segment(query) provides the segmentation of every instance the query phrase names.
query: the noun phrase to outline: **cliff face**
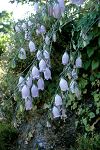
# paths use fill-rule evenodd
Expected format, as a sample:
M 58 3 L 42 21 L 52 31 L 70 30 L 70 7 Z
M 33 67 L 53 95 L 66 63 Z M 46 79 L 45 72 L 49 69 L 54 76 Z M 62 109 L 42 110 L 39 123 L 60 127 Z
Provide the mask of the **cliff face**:
M 42 113 L 36 112 L 33 113 L 33 114 L 29 112 L 27 115 L 26 120 L 20 127 L 19 130 L 19 136 L 17 144 L 17 149 L 22 150 L 42 150 L 66 150 L 70 148 L 70 145 L 74 144 L 75 136 L 75 116 L 68 113 L 67 118 L 65 121 L 65 123 L 63 120 L 59 119 L 54 120 L 50 122 L 49 127 L 47 127 L 47 123 L 48 119 L 47 116 L 47 112 Z

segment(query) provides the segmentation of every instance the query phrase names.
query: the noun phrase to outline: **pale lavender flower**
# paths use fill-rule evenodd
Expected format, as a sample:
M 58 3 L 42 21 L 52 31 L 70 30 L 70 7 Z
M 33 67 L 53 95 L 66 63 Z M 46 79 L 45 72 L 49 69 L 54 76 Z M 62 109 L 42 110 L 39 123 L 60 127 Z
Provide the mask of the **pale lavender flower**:
M 69 61 L 69 56 L 67 52 L 65 52 L 62 57 L 62 63 L 63 65 L 67 65 Z
M 37 60 L 41 60 L 42 58 L 42 53 L 39 49 L 36 55 L 37 59 Z
M 51 76 L 51 72 L 49 68 L 46 68 L 44 72 L 44 78 L 47 80 L 52 79 Z
M 24 99 L 30 96 L 30 90 L 28 86 L 26 85 L 24 85 L 21 92 L 22 92 L 22 98 Z
M 82 61 L 81 57 L 78 57 L 76 60 L 75 64 L 76 68 L 81 68 L 82 66 Z
M 33 79 L 38 79 L 40 76 L 39 70 L 38 69 L 35 65 L 32 69 L 32 75 Z
M 40 72 L 43 72 L 46 68 L 46 62 L 42 59 L 41 61 L 40 59 L 39 66 Z
M 27 86 L 30 88 L 32 85 L 32 77 L 27 77 L 26 82 Z
M 62 104 L 62 99 L 60 95 L 56 94 L 55 99 L 54 105 L 55 104 L 57 106 L 63 105 Z
M 30 53 L 31 52 L 35 52 L 36 50 L 34 42 L 30 41 L 29 44 Z
M 44 90 L 44 80 L 41 78 L 40 78 L 37 83 L 38 89 L 40 90 Z
M 62 92 L 63 91 L 68 91 L 69 90 L 67 81 L 65 79 L 61 78 L 60 81 L 59 85 Z
M 57 118 L 61 116 L 59 109 L 55 106 L 54 106 L 52 110 L 53 118 Z
M 37 87 L 34 83 L 31 89 L 31 93 L 33 98 L 38 97 L 39 97 L 39 92 Z
M 27 97 L 26 99 L 25 97 L 25 109 L 27 110 L 31 110 L 32 108 L 32 98 L 31 97 Z
M 19 51 L 18 57 L 23 60 L 26 59 L 26 52 L 22 47 Z

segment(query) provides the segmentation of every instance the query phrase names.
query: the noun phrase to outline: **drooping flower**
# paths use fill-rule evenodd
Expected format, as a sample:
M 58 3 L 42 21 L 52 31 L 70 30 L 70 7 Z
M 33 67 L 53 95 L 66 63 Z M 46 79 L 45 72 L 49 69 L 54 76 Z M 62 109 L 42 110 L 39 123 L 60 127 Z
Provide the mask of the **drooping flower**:
M 26 59 L 26 52 L 22 47 L 19 51 L 18 57 L 23 60 Z
M 77 88 L 77 84 L 76 81 L 72 80 L 70 84 L 70 91 L 73 93 L 75 93 L 75 89 Z
M 52 38 L 54 43 L 55 41 L 56 43 L 56 34 L 54 33 Z
M 49 59 L 50 57 L 50 55 L 48 51 L 44 50 L 43 53 L 45 59 Z
M 64 0 L 58 0 L 58 2 L 60 6 L 61 15 L 63 12 L 64 14 L 65 8 Z
M 32 75 L 33 79 L 39 79 L 40 75 L 40 74 L 38 69 L 35 65 L 32 70 Z
M 27 110 L 31 110 L 32 108 L 32 100 L 31 96 L 26 98 L 25 99 L 25 109 Z
M 31 89 L 31 93 L 33 98 L 38 97 L 39 96 L 39 92 L 37 87 L 34 83 Z
M 25 30 L 27 30 L 27 26 L 24 22 L 22 25 L 22 29 Z
M 55 3 L 53 7 L 53 17 L 57 19 L 59 19 L 61 17 L 61 13 L 60 6 L 58 3 Z
M 57 106 L 63 105 L 62 104 L 62 99 L 60 95 L 56 94 L 55 99 L 54 105 L 55 104 Z
M 40 30 L 40 31 L 42 34 L 46 33 L 46 29 L 44 25 L 41 25 Z
M 30 96 L 30 90 L 28 86 L 26 85 L 24 85 L 21 92 L 22 92 L 22 98 L 24 99 Z
M 45 42 L 48 46 L 50 43 L 50 39 L 47 34 L 45 38 Z
M 83 4 L 84 0 L 70 0 L 71 2 L 72 3 L 76 5 L 80 5 L 79 6 Z
M 21 31 L 19 26 L 17 25 L 15 25 L 15 30 L 16 32 L 20 32 Z
M 60 81 L 59 85 L 62 92 L 63 91 L 68 91 L 69 90 L 67 81 L 65 79 L 61 78 Z
M 78 57 L 76 60 L 75 64 L 76 68 L 81 68 L 82 66 L 82 61 L 81 57 Z
M 39 66 L 40 72 L 43 72 L 46 68 L 46 62 L 42 59 L 41 61 L 40 59 Z
M 32 77 L 27 77 L 26 82 L 27 86 L 30 88 L 32 85 Z
M 31 41 L 30 40 L 29 45 L 30 52 L 35 52 L 36 51 L 35 44 Z
M 39 49 L 36 55 L 37 59 L 37 60 L 41 60 L 42 58 L 42 53 Z
M 44 90 L 44 80 L 41 78 L 40 78 L 37 83 L 38 89 L 40 90 Z
M 61 116 L 59 109 L 55 106 L 54 106 L 52 110 L 53 118 L 57 118 Z
M 39 4 L 36 2 L 33 7 L 33 13 L 36 14 L 38 12 L 39 8 Z
M 29 19 L 28 24 L 28 25 L 30 28 L 33 24 Z
M 69 56 L 67 52 L 65 52 L 62 57 L 62 63 L 63 65 L 67 65 L 69 61 Z
M 23 86 L 25 85 L 25 81 L 24 77 L 20 76 L 19 79 L 18 85 L 19 91 L 21 91 Z
M 46 68 L 44 72 L 44 77 L 46 80 L 53 79 L 51 77 L 51 73 L 50 69 L 46 67 Z

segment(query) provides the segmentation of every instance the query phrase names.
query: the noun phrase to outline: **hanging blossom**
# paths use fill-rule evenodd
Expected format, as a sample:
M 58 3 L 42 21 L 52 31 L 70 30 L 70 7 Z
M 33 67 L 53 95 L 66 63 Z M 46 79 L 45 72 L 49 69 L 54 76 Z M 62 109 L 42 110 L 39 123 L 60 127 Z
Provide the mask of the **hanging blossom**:
M 56 33 L 53 33 L 52 40 L 53 38 L 53 42 L 56 42 Z
M 70 91 L 73 93 L 75 93 L 75 89 L 77 88 L 77 82 L 74 80 L 72 80 L 70 84 Z
M 48 51 L 44 50 L 43 53 L 44 58 L 46 59 L 50 59 L 50 55 Z
M 55 103 L 54 101 L 55 106 L 61 106 L 62 104 L 62 99 L 60 95 L 56 94 L 55 99 Z
M 24 99 L 30 96 L 30 90 L 28 86 L 26 85 L 24 85 L 21 92 L 22 92 L 22 98 Z
M 33 98 L 40 96 L 39 95 L 38 87 L 34 84 L 33 83 L 31 90 L 31 94 Z
M 35 66 L 32 68 L 32 75 L 33 79 L 39 79 L 40 75 L 38 68 Z
M 59 118 L 61 115 L 60 111 L 55 105 L 52 110 L 53 118 Z
M 22 29 L 25 30 L 27 30 L 27 26 L 26 23 L 23 23 L 22 25 Z
M 44 78 L 47 80 L 52 79 L 51 76 L 51 72 L 49 68 L 46 68 L 44 72 Z
M 32 108 L 32 100 L 31 96 L 26 98 L 25 99 L 25 107 L 26 111 L 29 110 L 33 109 Z
M 18 85 L 19 91 L 21 91 L 23 86 L 25 85 L 25 81 L 24 77 L 20 76 L 19 79 Z
M 32 77 L 27 77 L 26 82 L 27 86 L 30 88 L 32 85 Z
M 75 62 L 76 69 L 77 68 L 81 68 L 82 66 L 82 61 L 81 57 L 78 57 Z
M 44 25 L 41 25 L 40 30 L 41 34 L 42 34 L 46 33 L 46 29 Z
M 30 53 L 31 52 L 35 52 L 36 50 L 34 42 L 30 41 L 29 44 Z
M 17 25 L 15 25 L 15 31 L 17 32 L 21 32 L 20 27 Z
M 44 88 L 44 82 L 43 78 L 40 78 L 37 82 L 38 90 L 42 90 L 43 92 Z
M 62 92 L 63 91 L 68 91 L 69 90 L 67 81 L 65 79 L 61 78 L 60 81 L 59 85 Z
M 67 65 L 69 61 L 69 56 L 67 52 L 65 52 L 62 57 L 62 63 L 63 65 Z
M 25 52 L 24 48 L 21 48 L 19 51 L 18 57 L 23 60 L 26 59 L 26 50 Z
M 32 27 L 33 23 L 29 20 L 28 22 L 28 26 L 31 27 Z
M 36 2 L 33 7 L 33 11 L 35 15 L 38 11 L 39 9 L 39 4 Z
M 43 72 L 46 68 L 46 62 L 42 59 L 41 61 L 40 59 L 39 66 L 40 72 Z
M 37 60 L 41 60 L 42 58 L 42 53 L 39 49 L 36 55 L 37 59 Z
M 80 5 L 79 6 L 83 4 L 84 2 L 84 0 L 70 0 L 71 2 L 72 3 L 76 5 Z

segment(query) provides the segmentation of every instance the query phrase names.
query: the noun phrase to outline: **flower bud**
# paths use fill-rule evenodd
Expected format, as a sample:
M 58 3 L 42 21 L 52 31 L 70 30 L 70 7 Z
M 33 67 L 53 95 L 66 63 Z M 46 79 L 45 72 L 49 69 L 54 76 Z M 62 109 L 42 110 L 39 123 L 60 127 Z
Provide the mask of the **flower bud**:
M 39 9 L 39 4 L 36 2 L 33 7 L 33 11 L 35 15 L 38 11 Z
M 22 47 L 19 51 L 18 57 L 23 60 L 26 59 L 26 53 L 24 49 Z
M 25 85 L 25 79 L 21 76 L 20 76 L 18 84 L 19 91 L 21 91 L 23 86 Z
M 76 60 L 75 64 L 76 68 L 81 68 L 82 66 L 82 60 L 79 56 Z
M 44 80 L 41 78 L 40 78 L 37 83 L 38 89 L 39 90 L 44 90 Z
M 50 43 L 50 39 L 46 34 L 45 42 L 48 46 Z
M 26 99 L 25 97 L 25 107 L 26 111 L 29 110 L 33 109 L 32 108 L 32 98 L 31 97 L 27 97 Z
M 44 78 L 47 80 L 52 79 L 51 76 L 51 72 L 49 68 L 46 68 L 44 72 Z
M 63 105 L 62 104 L 62 100 L 61 96 L 60 96 L 57 94 L 56 93 L 55 99 L 55 103 L 53 103 L 57 106 Z
M 31 41 L 30 40 L 29 45 L 30 52 L 35 52 L 36 51 L 35 44 Z
M 67 81 L 65 79 L 61 78 L 60 81 L 59 85 L 62 92 L 63 91 L 68 91 L 69 90 Z
M 39 66 L 40 72 L 43 72 L 46 68 L 46 63 L 43 59 L 39 62 Z
M 44 50 L 43 54 L 45 58 L 45 59 L 49 59 L 50 57 L 50 53 L 49 55 L 48 51 Z
M 32 77 L 28 77 L 26 81 L 27 86 L 30 88 L 32 85 Z
M 33 98 L 38 97 L 39 96 L 39 92 L 37 87 L 34 83 L 31 89 L 31 93 Z
M 60 112 L 57 107 L 54 106 L 52 110 L 53 116 L 53 118 L 57 118 L 61 116 Z
M 67 52 L 65 52 L 62 57 L 62 63 L 63 65 L 67 65 L 69 60 L 69 56 Z
M 33 79 L 38 79 L 40 76 L 39 70 L 38 69 L 35 65 L 32 70 L 32 75 Z

